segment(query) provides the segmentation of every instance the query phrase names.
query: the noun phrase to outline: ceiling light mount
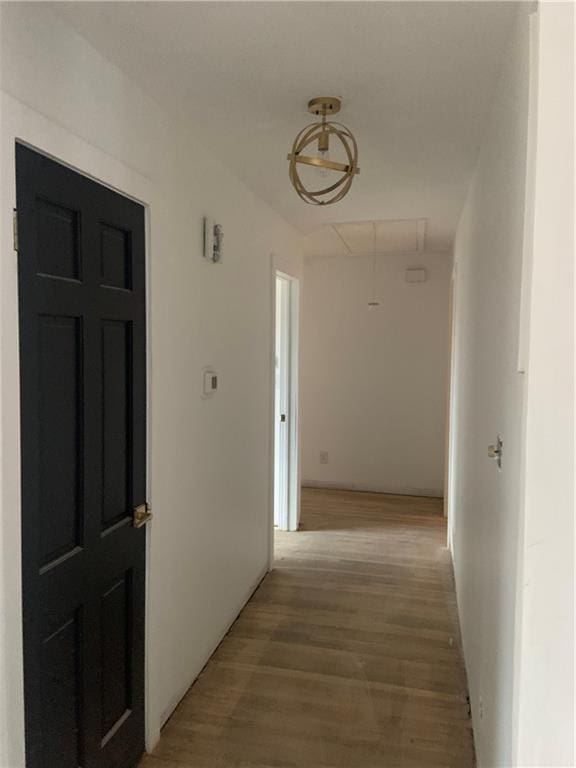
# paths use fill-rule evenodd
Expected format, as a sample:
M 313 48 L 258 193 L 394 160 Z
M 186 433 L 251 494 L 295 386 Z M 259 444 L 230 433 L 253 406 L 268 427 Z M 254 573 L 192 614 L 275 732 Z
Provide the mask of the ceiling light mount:
M 308 102 L 308 112 L 317 116 L 335 115 L 341 110 L 341 100 L 336 97 L 316 97 Z
M 300 198 L 310 205 L 326 205 L 338 202 L 346 195 L 350 188 L 355 175 L 359 173 L 358 162 L 358 150 L 356 140 L 351 131 L 342 124 L 327 121 L 327 117 L 335 114 L 341 110 L 341 100 L 336 97 L 317 97 L 308 102 L 308 111 L 317 116 L 321 116 L 321 121 L 307 125 L 298 134 L 293 144 L 292 151 L 288 156 L 290 180 Z M 334 181 L 330 180 L 327 185 L 315 190 L 307 188 L 303 180 L 299 169 L 302 165 L 317 169 L 322 177 L 330 175 L 333 171 L 342 175 Z M 344 162 L 333 160 L 330 155 L 330 144 L 331 138 L 338 148 Z M 301 153 L 316 143 L 317 151 L 315 156 Z

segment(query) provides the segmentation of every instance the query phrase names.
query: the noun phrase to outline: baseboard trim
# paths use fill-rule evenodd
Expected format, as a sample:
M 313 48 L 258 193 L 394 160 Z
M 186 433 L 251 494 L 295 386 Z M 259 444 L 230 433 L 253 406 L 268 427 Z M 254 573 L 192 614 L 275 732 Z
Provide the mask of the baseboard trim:
M 323 481 L 307 479 L 302 479 L 302 487 L 332 490 L 345 490 L 349 491 L 379 493 L 394 495 L 416 496 L 443 499 L 443 490 L 427 488 L 394 487 L 392 486 L 367 484 L 347 482 Z

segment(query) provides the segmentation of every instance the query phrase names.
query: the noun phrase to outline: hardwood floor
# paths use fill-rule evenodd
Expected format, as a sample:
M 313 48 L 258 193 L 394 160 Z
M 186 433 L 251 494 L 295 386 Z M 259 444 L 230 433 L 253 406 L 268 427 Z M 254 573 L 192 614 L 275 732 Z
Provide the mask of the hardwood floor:
M 474 765 L 471 725 L 468 713 L 465 673 L 461 656 L 451 564 L 445 545 L 446 533 L 441 500 L 422 498 L 308 489 L 303 492 L 302 529 L 299 533 L 276 533 L 276 566 L 260 586 L 166 726 L 157 750 L 141 762 L 141 768 L 381 768 L 443 766 L 469 768 Z

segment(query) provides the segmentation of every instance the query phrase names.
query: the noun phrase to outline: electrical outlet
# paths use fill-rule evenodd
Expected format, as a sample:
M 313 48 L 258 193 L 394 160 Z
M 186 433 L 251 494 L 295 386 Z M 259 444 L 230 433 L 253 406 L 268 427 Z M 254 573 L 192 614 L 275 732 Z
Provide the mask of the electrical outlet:
M 328 451 L 320 451 L 320 463 L 323 464 L 328 464 L 329 460 L 329 456 Z
M 478 711 L 480 720 L 484 719 L 485 710 L 484 709 L 484 704 L 482 696 L 480 694 L 479 698 L 478 707 Z

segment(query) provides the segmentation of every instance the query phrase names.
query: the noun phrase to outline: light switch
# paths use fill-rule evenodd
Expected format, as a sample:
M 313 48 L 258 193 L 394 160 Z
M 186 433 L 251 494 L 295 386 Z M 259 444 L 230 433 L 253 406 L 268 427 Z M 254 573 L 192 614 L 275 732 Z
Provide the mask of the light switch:
M 203 370 L 203 390 L 202 388 L 203 397 L 212 397 L 216 392 L 218 388 L 218 374 L 211 368 L 207 368 Z

